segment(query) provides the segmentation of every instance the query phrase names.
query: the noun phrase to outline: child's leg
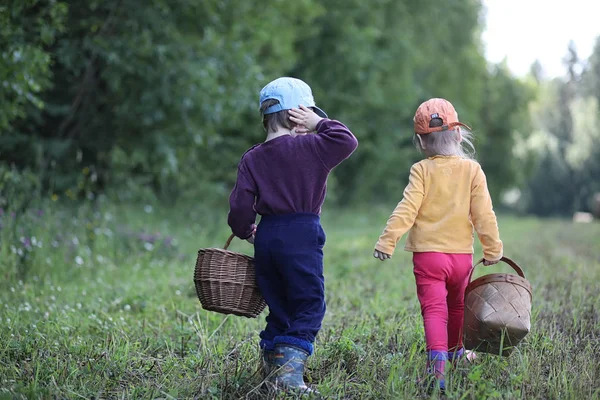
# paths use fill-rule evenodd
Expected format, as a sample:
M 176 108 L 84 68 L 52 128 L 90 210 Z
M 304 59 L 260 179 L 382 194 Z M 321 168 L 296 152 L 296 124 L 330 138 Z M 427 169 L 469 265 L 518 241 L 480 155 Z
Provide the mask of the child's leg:
M 428 351 L 440 351 L 447 352 L 448 346 L 447 326 L 448 322 L 447 291 L 446 287 L 447 267 L 448 262 L 445 254 L 439 253 L 428 252 L 426 253 L 413 253 L 414 272 L 417 286 L 417 293 L 420 304 L 424 323 L 426 344 Z
M 453 356 L 461 356 L 463 348 L 462 337 L 464 314 L 464 296 L 466 287 L 468 284 L 469 275 L 472 268 L 472 254 L 447 254 L 452 263 L 452 269 L 448 281 L 448 296 L 447 300 L 448 306 L 448 346 Z
M 323 260 L 323 247 L 325 240 L 325 235 L 317 219 L 310 219 L 292 223 L 281 236 L 286 241 L 280 252 L 273 253 L 283 277 L 289 315 L 289 327 L 283 334 L 275 339 L 275 344 L 282 343 L 298 347 L 304 350 L 310 355 L 313 351 L 313 343 L 318 332 L 319 332 L 326 309 L 324 291 Z
M 274 338 L 282 334 L 289 327 L 286 305 L 286 300 L 284 288 L 284 283 L 281 275 L 277 269 L 268 247 L 277 233 L 272 227 L 260 227 L 256 235 L 255 242 L 255 267 L 257 284 L 269 308 L 269 313 L 266 318 L 267 326 L 260 334 L 261 339 L 260 346 L 263 350 L 274 351 Z
M 435 376 L 441 389 L 445 388 L 444 374 L 448 348 L 448 335 L 447 331 L 448 315 L 446 281 L 450 264 L 446 255 L 442 253 L 427 252 L 429 253 L 413 253 L 414 272 L 417 286 L 417 293 L 420 303 L 424 323 L 427 352 L 427 373 Z

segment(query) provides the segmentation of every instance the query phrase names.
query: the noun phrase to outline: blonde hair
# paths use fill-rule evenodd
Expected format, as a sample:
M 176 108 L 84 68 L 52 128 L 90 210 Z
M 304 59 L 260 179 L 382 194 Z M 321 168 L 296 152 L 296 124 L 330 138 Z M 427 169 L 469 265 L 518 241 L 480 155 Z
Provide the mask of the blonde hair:
M 457 127 L 452 130 L 446 130 L 434 132 L 427 134 L 415 134 L 413 138 L 413 142 L 417 149 L 428 157 L 439 156 L 457 156 L 470 159 L 474 158 L 475 150 L 473 143 L 473 134 L 468 130 L 461 127 Z M 442 126 L 442 119 L 435 118 L 430 121 L 430 127 Z

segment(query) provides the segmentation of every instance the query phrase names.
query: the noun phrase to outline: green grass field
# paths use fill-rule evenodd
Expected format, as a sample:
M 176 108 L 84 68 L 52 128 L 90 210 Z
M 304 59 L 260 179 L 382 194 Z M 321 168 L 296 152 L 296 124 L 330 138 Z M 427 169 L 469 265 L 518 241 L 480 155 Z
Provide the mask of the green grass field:
M 257 338 L 265 316 L 252 320 L 206 312 L 201 308 L 194 291 L 192 274 L 198 248 L 221 246 L 228 235 L 225 211 L 209 213 L 153 210 L 150 206 L 119 208 L 82 206 L 76 213 L 49 209 L 15 217 L 2 215 L 0 237 L 0 398 L 69 398 L 73 399 L 272 398 L 260 385 Z M 473 365 L 448 370 L 448 398 L 461 399 L 511 398 L 542 399 L 600 399 L 600 224 L 574 224 L 568 221 L 500 216 L 500 226 L 506 254 L 521 264 L 534 287 L 532 332 L 509 358 L 481 355 Z M 416 382 L 424 368 L 424 338 L 409 254 L 400 250 L 390 262 L 381 263 L 371 258 L 372 247 L 386 220 L 389 209 L 338 212 L 331 206 L 325 209 L 327 314 L 307 371 L 307 380 L 328 398 L 353 399 L 396 399 L 426 397 Z M 237 240 L 232 249 L 250 253 L 251 245 Z M 487 271 L 510 270 L 488 266 Z

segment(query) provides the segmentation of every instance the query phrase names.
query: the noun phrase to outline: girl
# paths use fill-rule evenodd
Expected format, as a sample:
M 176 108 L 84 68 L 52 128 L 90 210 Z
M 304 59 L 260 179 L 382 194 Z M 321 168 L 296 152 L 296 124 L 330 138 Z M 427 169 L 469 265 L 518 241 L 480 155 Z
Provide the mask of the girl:
M 445 362 L 463 356 L 462 337 L 464 295 L 472 265 L 473 241 L 473 227 L 477 233 L 483 248 L 485 266 L 497 263 L 503 254 L 503 248 L 484 173 L 478 163 L 470 158 L 469 149 L 473 150 L 469 128 L 458 120 L 458 116 L 451 103 L 443 99 L 433 98 L 420 105 L 414 117 L 414 144 L 427 158 L 413 165 L 410 171 L 409 183 L 405 189 L 402 201 L 397 205 L 375 247 L 374 256 L 383 261 L 392 257 L 397 243 L 404 234 L 408 232 L 405 250 L 413 252 L 414 273 L 424 324 L 427 353 L 427 373 L 435 376 L 441 390 L 445 389 L 444 374 Z
M 285 388 L 307 390 L 302 376 L 307 356 L 312 354 L 315 337 L 320 329 L 325 312 L 323 265 L 323 250 L 325 235 L 320 223 L 321 208 L 325 198 L 327 178 L 331 170 L 351 155 L 357 146 L 357 140 L 347 127 L 338 121 L 327 119 L 327 115 L 315 105 L 310 87 L 301 80 L 284 77 L 267 84 L 260 92 L 260 109 L 267 137 L 264 143 L 254 146 L 243 155 L 239 165 L 237 181 L 230 198 L 229 225 L 236 236 L 254 243 L 257 283 L 269 308 L 266 327 L 260 334 L 264 371 L 277 384 Z M 257 213 L 262 216 L 257 229 L 254 225 Z

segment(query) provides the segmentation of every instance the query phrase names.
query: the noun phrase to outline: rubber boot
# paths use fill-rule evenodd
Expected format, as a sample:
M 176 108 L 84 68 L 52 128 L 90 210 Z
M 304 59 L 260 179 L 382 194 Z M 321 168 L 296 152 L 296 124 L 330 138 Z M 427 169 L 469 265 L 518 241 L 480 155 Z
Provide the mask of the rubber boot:
M 473 362 L 478 357 L 474 351 L 466 350 L 462 348 L 454 351 L 448 351 L 448 359 L 454 367 L 460 364 L 468 364 Z
M 447 360 L 448 356 L 447 352 L 443 351 L 435 351 L 432 350 L 428 351 L 427 368 L 428 381 L 431 383 L 428 386 L 428 390 L 430 393 L 438 389 L 442 395 L 445 393 L 445 364 Z
M 453 351 L 449 351 L 448 354 L 448 361 L 450 361 L 453 365 L 457 365 L 459 361 L 461 361 L 464 356 L 465 351 L 462 347 L 461 349 Z
M 267 378 L 273 373 L 274 367 L 274 350 L 268 350 L 264 348 L 261 351 L 262 368 L 263 374 L 263 378 Z
M 276 344 L 273 358 L 273 366 L 275 370 L 271 380 L 277 386 L 283 389 L 308 394 L 317 393 L 308 387 L 304 381 L 303 375 L 306 361 L 309 355 L 306 351 L 297 347 L 283 344 Z

